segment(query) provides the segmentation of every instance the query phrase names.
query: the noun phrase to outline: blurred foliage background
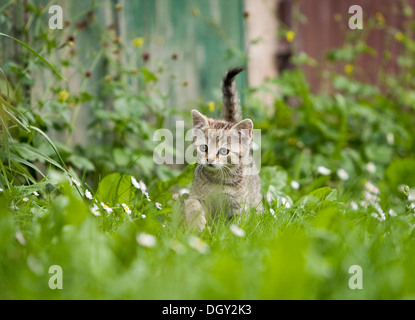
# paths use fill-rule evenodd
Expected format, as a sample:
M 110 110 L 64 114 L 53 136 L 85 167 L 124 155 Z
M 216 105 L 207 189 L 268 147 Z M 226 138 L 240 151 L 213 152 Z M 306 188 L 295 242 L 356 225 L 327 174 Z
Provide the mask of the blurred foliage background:
M 321 32 L 337 26 L 334 36 L 339 45 L 320 44 L 315 12 L 307 7 L 310 1 L 268 1 L 284 7 L 268 8 L 279 27 L 271 30 L 276 45 L 275 64 L 268 67 L 276 76 L 264 76 L 260 84 L 252 85 L 252 75 L 260 71 L 252 66 L 251 49 L 261 45 L 261 38 L 246 40 L 246 33 L 257 18 L 249 1 L 190 0 L 170 1 L 72 1 L 10 0 L 0 4 L 0 114 L 1 118 L 0 165 L 0 298 L 9 299 L 109 298 L 114 299 L 278 299 L 357 299 L 414 298 L 414 294 L 415 122 L 415 96 L 413 76 L 415 72 L 414 6 L 411 1 L 384 2 L 381 12 L 374 3 L 364 3 L 364 29 L 348 30 L 350 0 L 337 7 L 321 0 L 326 21 Z M 227 68 L 247 64 L 249 70 L 236 81 L 242 96 L 244 116 L 253 118 L 256 128 L 261 130 L 261 174 L 265 211 L 262 216 L 247 211 L 240 220 L 215 221 L 200 235 L 183 227 L 181 207 L 192 181 L 192 165 L 156 165 L 152 154 L 159 141 L 153 141 L 154 131 L 165 127 L 176 133 L 176 120 L 185 120 L 185 129 L 191 128 L 190 111 L 193 107 L 212 117 L 219 116 L 221 108 L 220 80 Z M 350 265 L 361 265 L 364 275 L 364 290 L 351 290 L 348 285 Z M 50 30 L 48 8 L 55 4 L 63 5 L 64 29 Z M 52 291 L 48 285 L 50 265 L 62 265 L 64 289 Z M 378 61 L 374 68 L 371 59 Z

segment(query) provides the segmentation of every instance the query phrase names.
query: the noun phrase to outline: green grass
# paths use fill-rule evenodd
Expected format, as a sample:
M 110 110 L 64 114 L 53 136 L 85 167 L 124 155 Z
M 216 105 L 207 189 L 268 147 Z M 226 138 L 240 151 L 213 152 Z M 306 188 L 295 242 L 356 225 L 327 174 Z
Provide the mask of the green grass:
M 248 211 L 240 218 L 228 222 L 223 219 L 212 221 L 203 233 L 190 232 L 184 224 L 180 206 L 181 198 L 173 200 L 168 192 L 161 197 L 166 203 L 164 210 L 153 210 L 154 203 L 142 198 L 141 192 L 132 186 L 128 188 L 137 204 L 131 206 L 133 213 L 129 215 L 119 208 L 108 214 L 101 210 L 102 216 L 91 215 L 85 199 L 81 199 L 77 190 L 64 181 L 60 186 L 62 193 L 49 201 L 49 210 L 36 212 L 33 208 L 24 214 L 26 208 L 32 207 L 31 201 L 46 201 L 48 194 L 42 193 L 43 200 L 31 195 L 28 202 L 15 203 L 21 209 L 10 214 L 7 194 L 2 194 L 0 217 L 0 278 L 2 299 L 408 299 L 415 298 L 415 273 L 414 214 L 404 213 L 387 217 L 383 222 L 371 215 L 373 208 L 354 210 L 336 199 L 336 193 L 327 188 L 319 189 L 308 196 L 299 198 L 291 208 L 278 207 L 276 200 L 271 202 L 275 215 L 268 209 L 261 215 Z M 63 271 L 63 289 L 50 290 L 48 283 L 51 276 L 48 272 L 51 265 L 60 265 Z M 348 272 L 352 265 L 361 265 L 363 272 L 363 289 L 350 289 L 348 283 L 353 274 Z M 156 244 L 150 248 L 138 243 L 137 236 L 143 233 L 156 237 Z M 246 233 L 242 236 L 235 235 L 230 228 L 230 224 L 236 224 Z M 145 220 L 140 216 L 146 212 Z M 144 209 L 136 210 L 142 204 Z
M 212 221 L 203 233 L 187 230 L 183 220 L 183 197 L 174 196 L 185 188 L 190 188 L 193 166 L 158 166 L 153 159 L 155 147 L 154 132 L 162 128 L 175 130 L 175 120 L 184 120 L 187 129 L 191 127 L 190 106 L 177 111 L 169 102 L 169 92 L 161 91 L 160 81 L 173 87 L 179 82 L 171 57 L 150 63 L 139 57 L 143 52 L 154 58 L 147 40 L 141 49 L 115 39 L 113 31 L 96 19 L 85 29 L 77 28 L 78 19 L 87 19 L 95 4 L 81 13 L 61 32 L 51 32 L 40 17 L 45 7 L 24 6 L 29 19 L 21 34 L 31 34 L 25 42 L 10 35 L 16 26 L 9 23 L 9 8 L 16 12 L 21 9 L 18 1 L 9 1 L 0 11 L 0 22 L 5 30 L 0 37 L 8 43 L 18 42 L 21 53 L 17 61 L 5 61 L 0 70 L 0 299 L 415 299 L 415 293 L 415 113 L 414 104 L 415 43 L 409 35 L 413 34 L 413 12 L 403 0 L 405 18 L 400 31 L 372 16 L 363 31 L 347 31 L 344 46 L 330 50 L 325 61 L 319 65 L 304 53 L 296 54 L 293 60 L 297 67 L 244 92 L 243 114 L 253 119 L 256 128 L 261 130 L 261 177 L 265 211 L 261 216 L 249 210 L 240 219 Z M 380 55 L 385 59 L 375 83 L 360 82 L 372 74 L 354 64 L 361 56 L 374 51 L 366 42 L 372 32 L 380 30 L 390 37 Z M 317 69 L 333 84 L 332 91 L 312 93 L 303 69 L 306 63 Z M 202 99 L 188 103 L 210 117 L 220 114 L 220 102 L 210 103 Z M 91 111 L 80 143 L 74 143 L 80 109 Z M 63 268 L 63 289 L 50 289 L 49 282 L 55 275 L 48 270 L 57 265 Z M 353 266 L 361 266 L 363 289 L 350 289 L 349 282 L 354 280 Z M 133 186 L 131 174 L 148 183 L 148 196 Z M 95 50 L 91 61 L 80 49 L 85 38 Z M 256 98 L 255 92 L 270 94 L 273 102 L 267 105 Z M 396 74 L 385 68 L 391 56 L 397 63 Z M 42 94 L 37 96 L 35 82 L 47 79 Z M 114 56 L 114 52 L 135 64 L 126 66 Z M 335 72 L 329 70 L 343 70 L 345 65 L 355 66 L 351 72 Z M 78 72 L 64 80 L 69 68 Z M 183 86 L 198 79 L 184 79 Z M 232 48 L 229 58 L 240 49 Z M 171 153 L 179 155 L 172 145 Z M 393 48 L 403 46 L 399 53 Z

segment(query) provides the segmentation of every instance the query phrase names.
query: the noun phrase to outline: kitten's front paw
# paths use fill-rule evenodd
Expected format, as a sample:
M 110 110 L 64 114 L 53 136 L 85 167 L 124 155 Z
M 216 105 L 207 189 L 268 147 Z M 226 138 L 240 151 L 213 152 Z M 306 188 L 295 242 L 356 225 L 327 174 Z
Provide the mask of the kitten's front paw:
M 186 221 L 188 226 L 192 228 L 197 228 L 200 230 L 198 231 L 203 231 L 206 226 L 206 220 L 205 213 L 201 204 L 198 200 L 194 199 L 187 199 L 189 200 L 185 200 L 185 207 Z
M 199 215 L 195 220 L 193 225 L 198 228 L 201 233 L 204 229 L 205 229 L 207 221 L 206 222 L 206 217 L 203 215 Z
M 195 214 L 197 215 L 188 216 L 186 219 L 187 225 L 191 228 L 197 228 L 199 231 L 203 231 L 205 229 L 207 221 L 205 216 L 202 214 Z

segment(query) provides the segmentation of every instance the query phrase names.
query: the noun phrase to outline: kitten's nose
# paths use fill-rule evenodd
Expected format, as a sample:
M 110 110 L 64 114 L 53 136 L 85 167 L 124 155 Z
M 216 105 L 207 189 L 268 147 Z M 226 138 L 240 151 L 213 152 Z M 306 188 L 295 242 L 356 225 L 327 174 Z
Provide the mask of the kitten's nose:
M 215 165 L 214 162 L 215 164 L 215 159 L 209 158 L 207 160 L 208 165 L 212 167 L 216 166 Z

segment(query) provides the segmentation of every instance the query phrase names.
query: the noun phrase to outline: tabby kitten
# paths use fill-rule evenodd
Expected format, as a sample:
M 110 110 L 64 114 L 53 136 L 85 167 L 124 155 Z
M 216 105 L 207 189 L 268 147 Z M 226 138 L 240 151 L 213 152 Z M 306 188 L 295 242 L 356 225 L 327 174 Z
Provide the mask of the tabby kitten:
M 222 120 L 216 120 L 208 118 L 196 110 L 192 110 L 192 114 L 194 130 L 194 144 L 197 154 L 197 165 L 194 173 L 193 184 L 189 196 L 185 201 L 185 213 L 187 224 L 202 231 L 205 227 L 207 214 L 214 215 L 220 211 L 227 212 L 229 218 L 242 212 L 250 206 L 262 210 L 260 187 L 260 181 L 254 164 L 250 155 L 252 143 L 253 129 L 253 123 L 251 119 L 242 120 L 240 105 L 234 82 L 235 76 L 242 71 L 243 67 L 230 69 L 225 76 L 222 83 L 223 99 Z

